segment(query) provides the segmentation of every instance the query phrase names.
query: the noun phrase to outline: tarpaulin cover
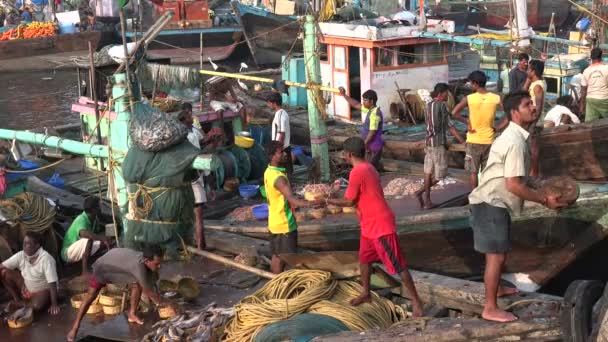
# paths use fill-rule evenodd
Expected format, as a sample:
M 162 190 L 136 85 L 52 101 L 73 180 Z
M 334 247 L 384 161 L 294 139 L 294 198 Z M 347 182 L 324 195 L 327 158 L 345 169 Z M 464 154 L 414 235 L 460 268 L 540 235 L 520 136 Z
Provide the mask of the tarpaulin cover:
M 186 141 L 159 152 L 146 152 L 131 146 L 123 162 L 123 173 L 130 199 L 129 204 L 129 211 L 126 216 L 127 226 L 125 241 L 128 246 L 137 248 L 142 243 L 158 243 L 171 254 L 175 253 L 180 244 L 180 237 L 187 243 L 192 241 L 193 233 L 192 229 L 194 220 L 193 213 L 194 197 L 191 186 L 191 181 L 197 177 L 195 170 L 191 166 L 194 159 L 201 151 Z

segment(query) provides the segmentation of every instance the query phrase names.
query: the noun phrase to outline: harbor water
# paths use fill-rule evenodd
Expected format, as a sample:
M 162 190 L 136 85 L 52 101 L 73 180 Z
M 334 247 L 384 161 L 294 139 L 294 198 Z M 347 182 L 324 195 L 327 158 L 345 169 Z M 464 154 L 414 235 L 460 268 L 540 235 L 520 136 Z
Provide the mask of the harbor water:
M 0 73 L 0 123 L 0 127 L 8 129 L 27 130 L 25 129 L 41 131 L 46 127 L 50 128 L 55 126 L 78 122 L 78 114 L 71 111 L 71 105 L 77 101 L 77 86 L 76 73 L 71 69 L 65 70 Z

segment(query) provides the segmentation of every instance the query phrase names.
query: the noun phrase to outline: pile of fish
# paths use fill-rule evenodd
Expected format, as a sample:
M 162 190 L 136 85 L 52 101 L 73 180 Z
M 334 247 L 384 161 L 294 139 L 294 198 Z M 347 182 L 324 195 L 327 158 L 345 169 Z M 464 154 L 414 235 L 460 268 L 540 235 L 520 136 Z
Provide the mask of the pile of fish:
M 255 220 L 252 209 L 252 206 L 247 206 L 243 207 L 240 207 L 235 209 L 225 217 L 228 221 L 239 222 L 244 222 L 251 221 Z
M 202 342 L 209 341 L 214 335 L 215 329 L 224 326 L 234 314 L 234 308 L 216 308 L 216 303 L 211 303 L 204 308 L 199 310 L 188 310 L 170 319 L 157 322 L 152 328 L 152 331 L 147 334 L 142 338 L 141 342 L 152 342 L 181 341 Z
M 387 196 L 407 196 L 414 193 L 420 189 L 424 186 L 424 182 L 422 179 L 418 180 L 413 180 L 406 178 L 396 178 L 391 180 L 384 189 L 384 194 Z M 450 177 L 446 177 L 441 180 L 434 186 L 432 188 L 436 190 L 441 189 L 451 184 L 454 184 L 458 181 L 454 178 Z

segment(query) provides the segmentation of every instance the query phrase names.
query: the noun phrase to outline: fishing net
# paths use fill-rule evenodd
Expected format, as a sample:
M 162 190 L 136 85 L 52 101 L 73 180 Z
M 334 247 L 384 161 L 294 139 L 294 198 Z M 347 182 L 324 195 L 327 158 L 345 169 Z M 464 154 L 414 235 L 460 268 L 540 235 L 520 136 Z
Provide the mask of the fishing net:
M 137 103 L 131 117 L 129 124 L 129 133 L 133 142 L 140 150 L 150 152 L 157 152 L 179 143 L 186 139 L 188 132 L 185 126 L 175 119 L 147 104 Z
M 251 163 L 251 170 L 249 178 L 253 180 L 262 178 L 267 167 L 269 162 L 267 155 L 263 147 L 256 143 L 251 148 L 246 150 L 249 155 Z
M 189 243 L 192 238 L 194 196 L 191 187 L 191 181 L 197 177 L 195 171 L 191 166 L 193 161 L 201 151 L 186 141 L 159 152 L 152 152 L 142 151 L 134 147 L 130 148 L 123 162 L 123 172 L 124 178 L 127 183 L 128 201 L 128 212 L 125 218 L 127 223 L 126 227 L 125 242 L 128 247 L 138 248 L 143 243 L 158 243 L 167 250 L 170 256 L 176 256 L 176 252 L 182 239 Z
M 237 166 L 238 170 L 238 176 L 240 180 L 244 181 L 248 180 L 251 173 L 251 161 L 248 154 L 246 150 L 237 146 L 235 146 L 230 149 L 230 151 L 236 159 Z
M 347 326 L 339 320 L 326 315 L 304 313 L 306 314 L 300 314 L 292 318 L 274 323 L 267 326 L 256 335 L 254 339 L 255 342 L 274 342 L 287 341 L 306 342 L 312 340 L 314 337 L 337 333 L 349 330 Z

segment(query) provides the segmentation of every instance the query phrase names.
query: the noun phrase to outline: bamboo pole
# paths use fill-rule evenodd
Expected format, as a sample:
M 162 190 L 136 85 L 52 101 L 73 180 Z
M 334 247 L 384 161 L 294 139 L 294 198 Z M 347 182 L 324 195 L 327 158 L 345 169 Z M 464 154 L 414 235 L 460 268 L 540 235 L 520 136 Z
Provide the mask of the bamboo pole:
M 204 58 L 203 51 L 204 53 L 203 46 L 204 40 L 203 33 L 200 33 L 200 67 L 201 71 L 203 68 L 203 64 Z M 200 109 L 202 113 L 204 106 L 204 82 L 201 76 L 200 87 Z
M 95 64 L 94 63 L 94 53 L 91 41 L 88 42 L 89 55 L 89 59 L 90 69 L 89 67 L 91 87 L 92 99 L 94 103 L 95 116 L 97 125 L 96 124 L 96 131 L 97 139 L 98 144 L 103 144 L 102 140 L 100 124 L 100 116 L 99 107 L 96 90 Z M 100 164 L 100 171 L 103 171 L 104 167 L 104 163 L 103 158 L 99 158 L 98 160 Z
M 132 112 L 134 109 L 134 100 L 130 77 L 129 62 L 130 57 L 128 51 L 126 36 L 126 22 L 124 12 L 125 11 L 121 8 L 119 12 L 122 39 L 124 55 L 125 55 L 124 60 L 126 78 L 127 88 L 129 99 L 129 112 Z M 137 50 L 133 50 L 133 56 L 135 55 Z
M 327 129 L 324 121 L 321 117 L 318 105 L 326 105 L 323 103 L 319 104 L 315 99 L 315 91 L 314 87 L 307 87 L 308 103 L 309 126 L 310 132 L 312 156 L 320 163 L 321 181 L 326 182 L 330 180 L 329 156 L 327 134 Z M 305 36 L 304 37 L 304 53 L 307 84 L 312 84 L 316 85 L 321 83 L 320 66 L 320 61 L 317 52 L 318 43 L 316 33 L 316 25 L 315 18 L 311 15 L 307 15 L 304 27 Z
M 240 74 L 235 74 L 224 72 L 220 72 L 208 70 L 200 70 L 199 73 L 206 75 L 225 77 L 265 83 L 274 83 L 275 79 L 259 77 Z M 338 88 L 320 86 L 320 79 L 318 83 L 310 83 L 305 84 L 288 81 L 284 81 L 286 85 L 296 87 L 308 89 L 318 89 L 318 90 L 336 93 L 340 93 Z
M 256 268 L 257 267 L 248 266 L 227 258 L 221 256 L 207 251 L 201 250 L 187 245 L 188 252 L 198 255 L 223 264 L 229 266 L 252 273 L 267 279 L 273 279 L 276 275 L 276 274 Z

